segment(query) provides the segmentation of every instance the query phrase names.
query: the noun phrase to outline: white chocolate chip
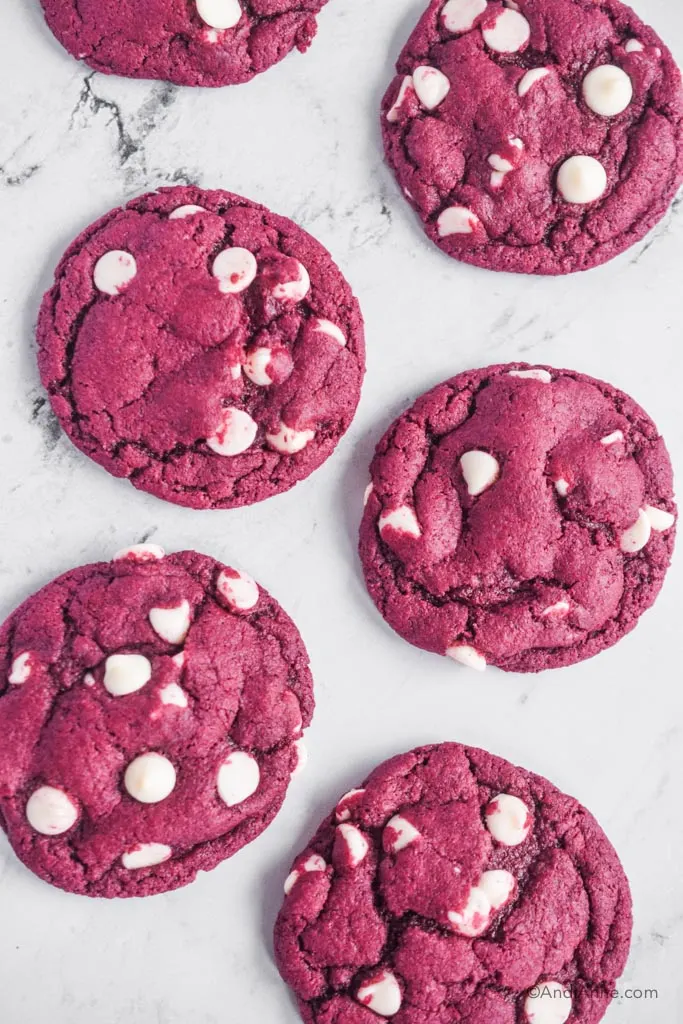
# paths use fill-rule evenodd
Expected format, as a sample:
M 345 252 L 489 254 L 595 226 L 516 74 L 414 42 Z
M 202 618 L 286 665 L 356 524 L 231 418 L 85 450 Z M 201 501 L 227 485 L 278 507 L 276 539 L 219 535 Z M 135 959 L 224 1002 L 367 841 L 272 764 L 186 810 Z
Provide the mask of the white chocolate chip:
M 548 68 L 543 67 L 532 69 L 526 72 L 519 81 L 517 85 L 517 92 L 520 97 L 525 96 L 536 83 L 546 77 L 550 72 Z
M 389 970 L 384 970 L 376 978 L 361 985 L 358 989 L 356 995 L 357 1001 L 381 1017 L 390 1017 L 396 1014 L 400 1010 L 402 1002 L 402 996 L 400 987 L 394 975 Z
M 134 848 L 122 854 L 121 860 L 123 867 L 129 870 L 135 870 L 158 865 L 168 860 L 172 853 L 171 847 L 160 843 L 147 843 L 145 844 L 140 844 Z
M 576 155 L 571 157 L 560 166 L 557 176 L 557 187 L 564 200 L 571 204 L 586 204 L 598 200 L 603 194 L 607 186 L 607 176 L 604 168 L 600 162 L 593 157 L 584 155 Z
M 90 673 L 86 673 L 83 678 L 83 682 L 85 686 L 92 687 L 96 685 L 96 681 L 94 676 Z
M 363 507 L 367 506 L 367 504 L 374 490 L 373 484 L 369 483 L 366 487 L 364 492 L 363 501 Z
M 411 76 L 405 76 L 402 81 L 397 97 L 394 103 L 387 113 L 387 120 L 391 123 L 395 123 L 398 119 L 400 109 L 408 93 L 413 90 L 413 81 Z
M 72 828 L 78 817 L 78 810 L 74 802 L 63 790 L 49 786 L 41 786 L 33 792 L 26 805 L 26 816 L 29 823 L 34 830 L 42 835 L 53 836 L 64 834 Z
M 531 828 L 532 820 L 528 807 L 522 800 L 515 796 L 507 794 L 499 794 L 487 804 L 485 815 L 485 825 L 495 840 L 504 846 L 515 847 L 525 841 Z
M 543 612 L 541 613 L 542 617 L 558 617 L 566 615 L 570 609 L 570 605 L 568 601 L 564 599 L 561 599 L 554 604 L 545 608 Z
M 463 454 L 460 459 L 460 467 L 470 496 L 478 496 L 491 486 L 498 478 L 500 474 L 500 467 L 498 461 L 488 452 L 477 450 L 471 450 Z
M 306 768 L 308 761 L 308 751 L 303 739 L 298 739 L 293 744 L 297 759 L 296 764 L 291 773 L 291 778 L 300 775 Z
M 400 533 L 417 538 L 421 537 L 421 529 L 415 513 L 409 506 L 403 505 L 390 511 L 382 513 L 378 520 L 378 527 L 382 536 L 388 528 Z
M 675 516 L 663 509 L 660 509 L 651 505 L 645 505 L 643 510 L 649 521 L 652 529 L 657 532 L 665 532 L 671 528 L 675 522 Z
M 180 604 L 172 608 L 153 607 L 149 613 L 149 621 L 154 631 L 163 639 L 173 644 L 180 644 L 185 640 L 191 624 L 190 606 L 188 600 L 182 600 Z
M 449 911 L 447 916 L 451 925 L 458 933 L 468 937 L 480 936 L 488 927 L 491 915 L 491 904 L 485 892 L 480 887 L 472 887 L 470 891 L 466 905 L 461 912 Z
M 165 550 L 159 545 L 142 543 L 134 545 L 120 550 L 114 555 L 113 561 L 124 560 L 129 560 L 137 562 L 149 562 L 165 558 Z
M 486 659 L 475 648 L 469 645 L 456 643 L 450 646 L 446 651 L 446 655 L 461 665 L 479 672 L 484 672 L 486 668 Z
M 106 690 L 114 697 L 126 696 L 139 690 L 148 683 L 152 675 L 152 666 L 148 658 L 139 654 L 118 654 L 109 656 L 106 660 L 103 683 Z
M 237 408 L 229 407 L 221 410 L 221 419 L 220 424 L 213 435 L 206 440 L 208 447 L 218 455 L 228 457 L 240 454 L 248 450 L 255 440 L 258 429 L 258 425 L 246 411 Z
M 241 379 L 242 372 L 242 368 L 241 364 L 237 363 L 229 367 L 229 370 L 231 378 L 236 381 Z
M 120 250 L 112 250 L 103 255 L 97 262 L 94 269 L 93 278 L 95 286 L 100 292 L 113 296 L 119 295 L 135 277 L 137 273 L 137 267 L 135 259 L 130 253 Z
M 441 104 L 450 90 L 450 83 L 447 77 L 439 70 L 431 66 L 421 65 L 415 69 L 412 76 L 414 89 L 421 104 L 426 110 L 434 110 Z
M 404 817 L 400 815 L 395 815 L 387 822 L 384 832 L 387 847 L 393 853 L 397 853 L 404 849 L 421 837 L 421 833 L 416 829 L 414 825 Z
M 186 651 L 180 651 L 171 658 L 172 663 L 180 668 L 184 667 L 186 660 Z
M 16 657 L 12 663 L 8 677 L 8 683 L 15 686 L 22 685 L 29 679 L 32 669 L 32 660 L 30 652 L 24 652 Z
M 247 249 L 240 247 L 232 247 L 224 250 L 217 255 L 212 266 L 212 275 L 218 280 L 219 290 L 225 294 L 237 294 L 249 287 L 257 275 L 257 261 L 253 254 Z
M 496 911 L 508 903 L 516 885 L 514 876 L 506 870 L 491 870 L 483 873 L 477 887 L 484 892 L 488 899 L 492 910 Z
M 610 117 L 616 116 L 625 110 L 631 102 L 633 97 L 633 88 L 631 80 L 627 74 L 619 66 L 606 64 L 595 68 L 586 75 L 582 84 L 582 92 L 585 103 L 593 112 L 601 116 Z
M 159 690 L 159 696 L 162 704 L 176 706 L 182 708 L 188 708 L 188 699 L 186 694 L 178 684 L 174 683 L 170 683 Z
M 229 29 L 235 27 L 241 19 L 242 9 L 238 0 L 196 0 L 197 11 L 201 19 L 209 26 L 216 29 Z
M 620 539 L 620 547 L 621 551 L 628 554 L 632 554 L 636 553 L 646 546 L 651 536 L 652 525 L 650 519 L 645 511 L 642 508 L 635 523 L 621 534 Z
M 266 433 L 266 439 L 269 445 L 276 450 L 284 454 L 291 455 L 301 452 L 315 437 L 315 431 L 310 429 L 298 430 L 292 428 L 281 422 L 277 433 Z
M 526 1020 L 530 1024 L 565 1024 L 572 1012 L 572 1001 L 570 991 L 557 981 L 539 981 L 533 989 L 527 994 L 524 1004 L 524 1012 Z
M 488 47 L 498 53 L 514 53 L 520 51 L 526 44 L 530 37 L 530 25 L 526 18 L 514 9 L 506 8 L 501 11 L 494 24 L 482 30 L 484 40 Z
M 298 275 L 296 279 L 277 283 L 271 292 L 276 300 L 296 303 L 303 300 L 310 290 L 310 279 L 307 269 L 297 260 Z
M 569 492 L 570 486 L 567 480 L 560 477 L 554 482 L 554 486 L 557 493 L 562 497 L 566 497 Z
M 350 804 L 355 802 L 354 798 L 362 796 L 365 792 L 365 789 L 352 789 L 345 794 L 339 801 L 336 806 L 335 813 L 338 822 L 347 821 L 351 816 Z
M 341 347 L 345 347 L 347 343 L 347 339 L 342 331 L 337 325 L 326 319 L 316 319 L 313 323 L 313 330 L 318 333 L 322 333 L 330 337 L 338 343 Z
M 458 34 L 469 31 L 473 26 L 478 16 L 486 10 L 488 0 L 448 0 L 442 10 L 442 18 L 445 29 L 451 33 Z
M 268 368 L 272 360 L 272 352 L 270 348 L 266 347 L 259 347 L 251 352 L 244 361 L 243 367 L 245 375 L 255 384 L 262 387 L 270 386 L 273 382 L 272 378 L 268 375 Z
M 162 755 L 155 752 L 148 752 L 134 759 L 127 767 L 124 776 L 124 787 L 131 797 L 139 802 L 147 804 L 156 804 L 167 798 L 176 786 L 176 771 L 171 761 Z
M 617 430 L 603 437 L 602 436 L 600 443 L 604 446 L 609 446 L 616 443 L 624 441 L 624 435 L 621 430 Z
M 356 868 L 360 865 L 367 855 L 369 850 L 369 845 L 367 840 L 361 831 L 354 825 L 347 823 L 337 825 L 337 830 L 346 846 L 348 854 L 349 863 L 352 868 Z
M 442 211 L 437 220 L 437 228 L 440 237 L 446 237 L 455 234 L 471 234 L 480 222 L 478 217 L 468 208 L 461 206 L 451 206 Z
M 206 212 L 205 208 L 198 205 L 187 204 L 176 208 L 169 215 L 169 220 L 181 219 L 185 219 L 201 212 Z
M 645 48 L 643 44 L 638 40 L 634 38 L 628 39 L 625 44 L 625 51 L 629 53 L 638 52 L 642 52 Z
M 242 751 L 233 751 L 225 760 L 219 769 L 217 777 L 217 787 L 220 798 L 229 807 L 239 805 L 255 793 L 258 788 L 260 780 L 260 769 L 257 761 L 250 755 Z
M 253 578 L 246 573 L 238 570 L 231 569 L 220 572 L 217 582 L 217 589 L 232 608 L 242 611 L 249 611 L 255 607 L 259 599 L 259 588 Z
M 284 884 L 284 889 L 285 895 L 289 895 L 296 883 L 303 874 L 326 871 L 327 865 L 324 859 L 317 854 L 313 854 L 302 864 L 291 872 L 288 876 Z
M 522 379 L 532 379 L 544 383 L 552 383 L 552 376 L 547 370 L 540 368 L 530 368 L 532 369 L 520 370 L 513 370 L 508 372 L 508 375 L 511 376 Z

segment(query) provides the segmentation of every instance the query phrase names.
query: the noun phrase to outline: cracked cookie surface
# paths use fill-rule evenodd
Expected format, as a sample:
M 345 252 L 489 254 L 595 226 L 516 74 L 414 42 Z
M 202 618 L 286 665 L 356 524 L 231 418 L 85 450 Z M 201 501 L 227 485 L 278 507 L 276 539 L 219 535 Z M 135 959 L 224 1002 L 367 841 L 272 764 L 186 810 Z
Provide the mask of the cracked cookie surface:
M 75 57 L 100 72 L 136 78 L 159 79 L 181 85 L 214 87 L 246 82 L 284 58 L 294 47 L 303 53 L 308 49 L 317 31 L 316 16 L 327 0 L 148 0 L 142 7 L 133 0 L 41 0 L 47 24 L 60 43 Z
M 126 477 L 137 487 L 166 500 L 196 508 L 228 508 L 250 504 L 291 488 L 329 457 L 350 424 L 358 404 L 365 363 L 363 322 L 356 299 L 326 250 L 300 227 L 252 202 L 226 192 L 176 186 L 138 198 L 92 225 L 70 246 L 55 272 L 55 284 L 43 300 L 38 327 L 40 375 L 59 421 L 75 445 L 115 476 Z
M 292 774 L 303 764 L 302 731 L 311 721 L 314 703 L 307 653 L 296 627 L 276 602 L 247 575 L 192 551 L 167 556 L 155 545 L 140 545 L 119 553 L 112 562 L 79 567 L 48 584 L 11 615 L 0 632 L 0 822 L 20 860 L 43 880 L 74 893 L 104 897 L 145 896 L 189 884 L 200 870 L 210 870 L 258 836 L 280 809 Z
M 306 1024 L 372 1024 L 385 1017 L 402 1024 L 561 1024 L 569 1018 L 577 1024 L 598 1024 L 627 960 L 632 926 L 630 889 L 615 851 L 590 812 L 546 780 L 479 749 L 446 743 L 422 748 L 386 761 L 357 789 L 345 795 L 297 859 L 285 885 L 286 897 L 275 928 L 276 961 L 284 978 L 293 989 Z
M 447 255 L 488 269 L 539 274 L 560 274 L 589 269 L 610 259 L 641 239 L 663 217 L 683 178 L 683 97 L 680 73 L 664 43 L 629 8 L 615 0 L 433 0 L 397 61 L 397 73 L 382 103 L 382 128 L 387 158 L 406 197 L 423 222 L 426 233 Z
M 631 398 L 608 384 L 573 371 L 513 363 L 462 373 L 426 393 L 390 427 L 375 452 L 360 535 L 360 552 L 369 593 L 388 624 L 409 642 L 481 671 L 488 663 L 510 671 L 535 671 L 572 664 L 611 646 L 635 626 L 640 615 L 655 601 L 670 561 L 675 532 L 672 470 L 665 444 L 650 418 Z

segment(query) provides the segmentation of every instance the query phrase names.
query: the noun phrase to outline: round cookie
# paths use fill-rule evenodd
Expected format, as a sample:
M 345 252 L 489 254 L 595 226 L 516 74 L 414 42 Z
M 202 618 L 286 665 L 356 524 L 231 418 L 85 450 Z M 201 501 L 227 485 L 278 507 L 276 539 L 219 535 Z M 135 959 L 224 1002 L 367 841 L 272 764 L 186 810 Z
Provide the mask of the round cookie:
M 375 450 L 360 537 L 360 551 L 369 592 L 386 621 L 409 642 L 481 671 L 488 663 L 510 671 L 528 672 L 568 665 L 590 657 L 617 642 L 654 601 L 662 585 L 674 545 L 676 511 L 672 489 L 672 471 L 665 445 L 652 421 L 631 398 L 610 385 L 576 372 L 515 363 L 464 372 L 427 392 L 391 426 Z
M 489 269 L 538 274 L 560 274 L 589 269 L 609 260 L 641 239 L 663 217 L 683 178 L 683 96 L 680 73 L 669 52 L 655 32 L 618 0 L 502 0 L 432 0 L 398 59 L 396 75 L 382 103 L 382 128 L 387 158 L 406 197 L 421 219 L 427 235 L 451 257 Z
M 308 49 L 317 31 L 316 16 L 327 0 L 148 0 L 142 7 L 133 0 L 41 0 L 47 24 L 58 40 L 74 57 L 100 72 L 136 78 L 161 79 L 180 85 L 216 87 L 246 82 L 282 59 L 295 47 L 302 52 Z
M 39 363 L 42 380 L 59 421 L 75 445 L 115 476 L 126 477 L 138 488 L 175 503 L 196 508 L 229 508 L 250 504 L 291 488 L 329 457 L 350 424 L 358 404 L 364 369 L 364 334 L 361 313 L 349 287 L 326 250 L 301 228 L 259 205 L 226 192 L 179 186 L 143 196 L 116 210 L 85 230 L 67 251 L 56 270 L 54 286 L 44 299 L 38 323 Z
M 294 990 L 305 1024 L 375 1024 L 384 1017 L 405 1024 L 558 1024 L 597 1024 L 604 1014 L 628 955 L 632 927 L 630 889 L 615 851 L 590 812 L 546 780 L 483 751 L 451 743 L 420 748 L 385 762 L 357 789 L 344 796 L 296 861 L 285 885 L 286 898 L 275 928 L 276 959 L 283 978 Z
M 314 704 L 307 653 L 295 625 L 274 600 L 247 575 L 192 551 L 166 556 L 156 545 L 138 545 L 119 553 L 112 562 L 79 567 L 48 584 L 11 615 L 0 633 L 0 821 L 18 857 L 40 878 L 70 892 L 97 897 L 146 896 L 189 884 L 200 870 L 210 870 L 258 836 L 280 810 L 291 776 L 304 764 L 302 731 L 311 721 Z

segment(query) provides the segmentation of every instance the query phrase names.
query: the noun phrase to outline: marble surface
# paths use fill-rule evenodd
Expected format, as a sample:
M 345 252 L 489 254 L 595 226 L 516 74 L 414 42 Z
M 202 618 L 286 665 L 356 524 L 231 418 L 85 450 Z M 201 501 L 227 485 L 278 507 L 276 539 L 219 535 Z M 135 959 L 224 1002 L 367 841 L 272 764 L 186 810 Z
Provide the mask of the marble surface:
M 619 850 L 634 889 L 635 929 L 631 960 L 621 986 L 658 989 L 658 1001 L 620 997 L 607 1014 L 609 1024 L 682 1019 L 683 876 L 680 872 L 683 700 L 678 639 L 683 593 L 681 558 L 676 559 L 656 608 L 615 648 L 590 662 L 535 678 L 490 672 L 483 678 L 404 644 L 384 626 L 365 595 L 354 545 L 370 454 L 385 425 L 423 389 L 464 368 L 514 357 L 571 367 L 607 379 L 634 395 L 658 422 L 678 467 L 683 463 L 681 296 L 683 217 L 675 207 L 649 238 L 610 265 L 582 276 L 543 280 L 490 274 L 453 263 L 428 244 L 382 163 L 376 109 L 400 47 L 421 8 L 415 1 L 332 0 L 320 17 L 319 36 L 307 56 L 296 55 L 247 86 L 221 91 L 194 91 L 94 75 L 62 52 L 43 25 L 38 0 L 7 0 L 0 11 L 0 225 L 0 410 L 0 615 L 67 567 L 105 558 L 127 543 L 149 538 L 174 550 L 188 545 L 248 568 L 294 616 L 309 647 L 317 683 L 318 711 L 309 735 L 309 770 L 292 786 L 284 810 L 267 833 L 237 857 L 180 892 L 143 901 L 98 902 L 63 894 L 33 879 L 0 838 L 0 1015 L 6 1024 L 216 1024 L 229 1021 L 293 1024 L 299 1019 L 271 959 L 271 932 L 289 862 L 325 810 L 380 759 L 423 742 L 457 739 L 485 747 L 541 773 L 590 806 Z M 33 330 L 39 300 L 64 245 L 96 216 L 141 191 L 180 180 L 242 192 L 297 220 L 330 249 L 359 295 L 367 323 L 368 375 L 357 419 L 335 457 L 295 491 L 244 511 L 198 513 L 166 505 L 108 476 L 73 449 L 48 413 L 35 368 Z M 669 0 L 636 0 L 639 13 L 654 24 L 683 58 L 683 8 Z

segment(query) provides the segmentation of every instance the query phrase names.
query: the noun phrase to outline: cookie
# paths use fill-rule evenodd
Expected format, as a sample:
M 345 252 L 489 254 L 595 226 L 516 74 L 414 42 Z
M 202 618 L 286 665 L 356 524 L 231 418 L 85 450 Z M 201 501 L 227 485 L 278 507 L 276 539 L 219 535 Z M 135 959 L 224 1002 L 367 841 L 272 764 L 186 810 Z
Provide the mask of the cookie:
M 617 855 L 591 813 L 546 780 L 484 751 L 451 743 L 420 748 L 385 762 L 358 788 L 345 795 L 297 859 L 285 884 L 286 897 L 275 930 L 276 958 L 284 980 L 294 989 L 305 1024 L 375 1024 L 384 1017 L 405 1024 L 548 1024 L 596 1024 L 603 1016 L 628 956 L 632 924 L 629 887 Z
M 77 568 L 50 583 L 15 611 L 0 630 L 0 821 L 18 857 L 40 878 L 70 892 L 96 897 L 146 896 L 188 885 L 200 870 L 210 870 L 257 837 L 280 809 L 291 777 L 305 762 L 302 731 L 311 721 L 314 703 L 307 654 L 297 628 L 272 597 L 245 574 L 192 551 L 165 556 L 162 549 L 148 543 L 119 552 L 113 561 Z
M 382 106 L 382 127 L 387 158 L 405 195 L 421 219 L 428 236 L 449 256 L 487 269 L 538 274 L 560 274 L 584 270 L 606 262 L 641 239 L 663 217 L 683 178 L 683 97 L 680 72 L 658 35 L 618 0 L 433 0 L 404 48 Z
M 38 323 L 39 364 L 42 380 L 59 421 L 75 445 L 115 476 L 128 478 L 134 486 L 169 501 L 195 508 L 227 508 L 248 505 L 291 488 L 329 457 L 350 424 L 358 404 L 364 369 L 364 331 L 359 307 L 341 273 L 321 245 L 299 227 L 259 205 L 226 192 L 178 187 L 143 196 L 116 210 L 85 230 L 67 251 L 56 270 L 54 286 L 44 299 Z
M 306 52 L 317 32 L 316 16 L 327 0 L 209 0 L 153 0 L 142 7 L 129 0 L 41 0 L 47 24 L 60 43 L 78 60 L 82 60 L 96 71 L 136 78 L 165 80 L 180 85 L 216 87 L 246 82 L 282 59 L 294 48 Z
M 673 549 L 676 511 L 672 491 L 672 470 L 665 445 L 650 417 L 628 396 L 608 384 L 576 372 L 517 363 L 464 372 L 427 392 L 390 427 L 375 452 L 360 535 L 360 551 L 369 592 L 388 624 L 411 643 L 482 671 L 488 663 L 510 671 L 531 672 L 572 664 L 597 654 L 629 632 L 660 591 Z

